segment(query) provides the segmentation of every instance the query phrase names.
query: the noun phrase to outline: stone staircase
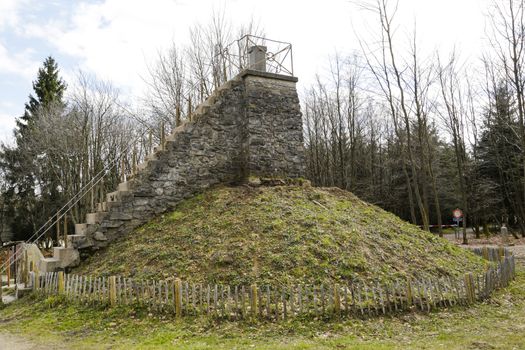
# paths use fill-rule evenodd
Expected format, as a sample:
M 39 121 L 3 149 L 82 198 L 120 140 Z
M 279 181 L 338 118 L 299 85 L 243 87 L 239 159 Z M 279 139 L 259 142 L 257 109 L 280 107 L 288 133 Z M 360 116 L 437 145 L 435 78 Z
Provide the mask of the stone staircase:
M 176 128 L 171 135 L 138 165 L 136 173 L 118 185 L 116 191 L 107 194 L 105 201 L 96 205 L 96 212 L 86 214 L 85 223 L 75 224 L 75 232 L 67 237 L 68 248 L 55 248 L 53 258 L 42 258 L 41 272 L 52 271 L 74 266 L 79 263 L 80 252 L 88 252 L 105 247 L 112 241 L 173 207 L 182 200 L 216 184 L 238 182 L 250 176 L 274 176 L 301 177 L 304 171 L 304 162 L 301 113 L 295 85 L 297 78 L 261 72 L 245 71 L 220 87 L 193 112 L 191 120 Z

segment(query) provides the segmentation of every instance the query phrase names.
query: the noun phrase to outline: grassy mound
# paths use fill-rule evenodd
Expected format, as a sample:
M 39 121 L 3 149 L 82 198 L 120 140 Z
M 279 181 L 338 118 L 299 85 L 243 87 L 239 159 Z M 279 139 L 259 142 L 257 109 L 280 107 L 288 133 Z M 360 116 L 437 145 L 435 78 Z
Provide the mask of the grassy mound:
M 375 206 L 365 203 L 349 192 L 332 188 L 315 188 L 306 186 L 254 187 L 217 187 L 183 202 L 172 212 L 161 216 L 110 245 L 107 249 L 96 253 L 73 272 L 77 273 L 162 279 L 177 276 L 185 280 L 196 282 L 241 284 L 256 283 L 285 284 L 295 282 L 313 283 L 343 281 L 359 278 L 374 280 L 390 280 L 409 275 L 417 277 L 439 276 L 481 271 L 485 263 L 478 257 L 434 235 L 424 231 Z

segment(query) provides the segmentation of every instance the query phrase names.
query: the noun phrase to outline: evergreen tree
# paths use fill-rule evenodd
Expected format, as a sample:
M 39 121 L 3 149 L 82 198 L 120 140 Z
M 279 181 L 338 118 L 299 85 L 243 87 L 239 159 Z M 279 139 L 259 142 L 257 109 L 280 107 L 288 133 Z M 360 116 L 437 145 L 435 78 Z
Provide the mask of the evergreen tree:
M 10 226 L 15 239 L 23 240 L 29 237 L 45 220 L 52 210 L 56 209 L 58 203 L 57 185 L 52 176 L 50 170 L 46 167 L 48 152 L 40 147 L 34 137 L 35 125 L 39 117 L 52 108 L 60 108 L 64 106 L 63 97 L 66 85 L 59 75 L 58 65 L 52 57 L 47 57 L 38 71 L 37 78 L 33 83 L 34 96 L 30 95 L 25 107 L 24 115 L 17 119 L 15 132 L 15 146 L 2 145 L 0 155 L 0 167 L 4 174 L 6 183 L 5 204 L 7 216 L 11 218 Z
M 518 218 L 517 222 L 510 222 L 519 225 L 523 233 L 523 204 L 521 198 L 521 180 L 523 175 L 521 169 L 521 159 L 522 155 L 518 131 L 519 126 L 516 115 L 516 109 L 510 93 L 505 84 L 501 84 L 494 94 L 492 106 L 488 111 L 483 130 L 477 149 L 478 160 L 475 168 L 476 177 L 481 180 L 480 187 L 474 190 L 480 193 L 489 192 L 490 197 L 484 199 L 491 202 L 491 208 L 483 208 L 484 212 L 479 214 L 485 218 L 488 213 L 492 213 L 497 221 L 504 217 Z

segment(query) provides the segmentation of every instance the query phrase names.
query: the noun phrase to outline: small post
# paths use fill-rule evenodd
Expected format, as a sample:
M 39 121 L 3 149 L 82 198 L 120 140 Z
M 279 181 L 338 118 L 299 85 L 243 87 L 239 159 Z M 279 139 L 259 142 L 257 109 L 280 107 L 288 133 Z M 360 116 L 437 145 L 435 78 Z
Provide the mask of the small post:
M 94 211 L 95 207 L 94 209 L 95 203 L 95 196 L 94 187 L 92 187 L 90 191 L 91 193 L 91 210 Z
M 165 138 L 165 126 L 164 122 L 162 122 L 160 128 L 160 147 L 163 151 L 164 150 Z
M 253 318 L 256 318 L 257 316 L 257 293 L 258 295 L 257 286 L 254 284 L 251 285 L 250 301 L 251 313 Z
M 189 96 L 188 99 L 188 109 L 187 113 L 188 119 L 189 120 L 191 121 L 192 117 L 191 119 L 192 111 L 192 103 L 191 96 Z
M 121 181 L 124 182 L 126 181 L 125 164 L 125 151 L 123 150 L 121 154 Z
M 182 314 L 182 283 L 181 281 L 178 277 L 175 281 L 175 308 L 176 316 L 177 318 L 181 318 Z
M 137 151 L 136 147 L 133 148 L 132 159 L 132 174 L 134 177 L 137 173 Z
M 64 273 L 63 271 L 59 271 L 58 274 L 58 294 L 64 294 L 65 289 L 64 278 Z
M 257 45 L 256 46 L 252 46 L 248 48 L 249 68 L 255 70 L 265 72 L 266 70 L 266 58 L 267 46 Z
M 152 153 L 153 143 L 152 136 L 153 138 L 152 134 L 152 130 L 150 128 L 148 135 L 148 153 Z
M 67 238 L 68 234 L 68 229 L 67 214 L 64 214 L 64 219 L 63 223 L 64 227 L 63 231 L 64 247 L 67 248 L 68 248 Z
M 116 276 L 113 276 L 109 277 L 109 296 L 110 306 L 114 307 L 115 306 L 116 306 L 117 301 L 116 282 Z
M 60 218 L 59 213 L 57 213 L 56 230 L 56 236 L 57 240 L 61 240 L 59 239 L 63 236 L 61 236 L 60 227 L 61 221 L 60 223 Z
M 176 127 L 180 126 L 181 122 L 181 109 L 179 104 L 177 104 L 176 108 L 176 112 L 175 127 Z
M 6 270 L 7 278 L 7 284 L 8 288 L 10 287 L 11 271 L 11 253 L 10 249 L 8 249 L 7 254 L 7 266 Z

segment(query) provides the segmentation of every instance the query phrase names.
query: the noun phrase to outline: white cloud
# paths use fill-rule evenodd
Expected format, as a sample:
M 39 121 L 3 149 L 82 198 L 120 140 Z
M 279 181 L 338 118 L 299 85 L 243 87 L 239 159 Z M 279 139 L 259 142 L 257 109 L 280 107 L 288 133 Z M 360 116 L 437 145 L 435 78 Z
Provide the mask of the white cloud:
M 15 118 L 12 116 L 7 114 L 0 111 L 0 140 L 5 143 L 9 144 L 13 142 L 13 130 L 15 126 Z
M 8 27 L 13 27 L 17 25 L 19 21 L 19 12 L 22 6 L 26 5 L 27 1 L 25 0 L 0 0 L 0 31 Z
M 31 55 L 33 54 L 33 50 L 30 48 L 25 49 L 20 52 L 10 52 L 0 41 L 0 74 L 14 74 L 22 77 L 25 79 L 31 79 L 38 68 L 38 63 L 31 59 Z
M 197 17 L 198 13 L 190 13 L 195 8 L 170 0 L 157 0 L 154 5 L 143 1 L 130 1 L 106 0 L 105 2 L 92 4 L 80 3 L 70 15 L 70 20 L 67 24 L 63 19 L 51 19 L 43 24 L 32 23 L 23 30 L 26 36 L 46 40 L 64 54 L 76 57 L 79 61 L 78 68 L 96 73 L 99 78 L 113 81 L 117 86 L 133 90 L 139 94 L 144 84 L 141 78 L 147 70 L 147 62 L 152 60 L 158 50 L 170 44 L 177 32 L 183 32 L 183 36 L 187 36 L 187 28 L 192 21 L 191 17 Z
M 74 57 L 78 62 L 78 68 L 95 73 L 99 78 L 111 81 L 127 93 L 141 94 L 144 84 L 140 76 L 147 76 L 147 62 L 152 62 L 158 50 L 167 47 L 171 42 L 184 43 L 188 42 L 188 28 L 196 22 L 206 22 L 214 10 L 223 10 L 227 18 L 238 24 L 249 21 L 253 17 L 263 26 L 269 38 L 292 42 L 294 47 L 295 69 L 302 85 L 312 83 L 316 72 L 322 73 L 328 58 L 337 49 L 345 53 L 360 49 L 354 30 L 360 33 L 366 41 L 369 37 L 369 28 L 378 26 L 373 15 L 357 9 L 351 1 L 341 0 L 308 1 L 303 2 L 272 0 L 261 1 L 215 0 L 157 0 L 153 2 L 134 0 L 104 0 L 95 2 L 80 2 L 75 4 L 71 13 L 60 12 L 39 22 L 27 23 L 21 30 L 26 36 L 43 40 L 54 47 L 61 53 Z M 402 29 L 398 33 L 399 40 L 406 44 L 405 34 L 411 31 L 415 15 L 418 21 L 420 43 L 426 44 L 425 51 L 432 51 L 437 46 L 451 46 L 455 44 L 469 52 L 476 52 L 483 31 L 481 10 L 489 0 L 446 0 L 436 1 L 402 0 L 396 21 Z M 0 0 L 8 8 L 16 7 L 17 0 Z M 11 58 L 11 70 L 18 68 Z

